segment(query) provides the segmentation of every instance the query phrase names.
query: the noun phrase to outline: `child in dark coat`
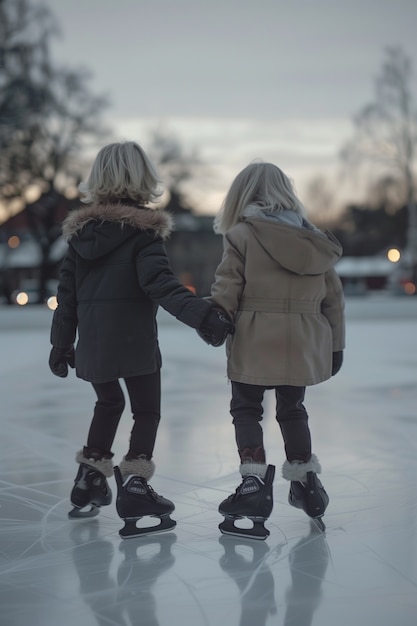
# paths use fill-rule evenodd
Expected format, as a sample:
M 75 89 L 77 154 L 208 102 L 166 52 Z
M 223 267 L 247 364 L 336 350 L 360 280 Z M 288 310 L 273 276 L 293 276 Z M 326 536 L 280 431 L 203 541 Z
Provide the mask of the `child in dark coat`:
M 158 304 L 182 322 L 198 330 L 215 345 L 221 345 L 232 326 L 219 311 L 206 300 L 198 298 L 179 282 L 170 268 L 164 244 L 172 229 L 172 219 L 166 212 L 149 207 L 161 193 L 159 179 L 154 167 L 141 147 L 132 141 L 107 145 L 97 155 L 87 182 L 80 185 L 84 206 L 71 212 L 63 223 L 63 234 L 70 245 L 61 269 L 58 291 L 58 307 L 54 314 L 51 331 L 50 368 L 56 376 L 66 377 L 69 367 L 75 367 L 77 376 L 91 383 L 98 396 L 85 445 L 76 456 L 79 468 L 71 495 L 72 517 L 97 515 L 99 506 L 110 504 L 112 496 L 107 480 L 113 473 L 112 446 L 125 405 L 125 398 L 119 380 L 124 379 L 134 419 L 127 453 L 115 471 L 118 487 L 117 509 L 122 518 L 138 518 L 144 515 L 158 515 L 165 522 L 174 508 L 173 503 L 158 495 L 147 485 L 155 470 L 152 458 L 160 419 L 161 390 L 160 385 L 161 356 L 158 343 L 156 317 Z M 137 534 L 132 527 L 127 534 Z M 77 331 L 78 342 L 74 351 Z

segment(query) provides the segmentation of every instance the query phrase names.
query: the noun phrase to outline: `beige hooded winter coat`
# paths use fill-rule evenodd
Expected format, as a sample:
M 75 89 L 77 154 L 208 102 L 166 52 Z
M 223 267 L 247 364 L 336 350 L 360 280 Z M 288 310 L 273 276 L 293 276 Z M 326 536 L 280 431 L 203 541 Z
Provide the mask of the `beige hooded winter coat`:
M 307 386 L 319 383 L 331 377 L 332 352 L 343 350 L 345 346 L 344 313 L 344 302 L 341 282 L 333 267 L 342 254 L 341 246 L 333 235 L 319 231 L 303 220 L 303 226 L 292 226 L 260 216 L 246 218 L 230 229 L 224 237 L 224 251 L 211 292 L 211 299 L 225 310 L 235 322 L 235 334 L 228 337 L 226 345 L 228 378 L 233 381 L 264 386 L 290 385 L 295 386 Z

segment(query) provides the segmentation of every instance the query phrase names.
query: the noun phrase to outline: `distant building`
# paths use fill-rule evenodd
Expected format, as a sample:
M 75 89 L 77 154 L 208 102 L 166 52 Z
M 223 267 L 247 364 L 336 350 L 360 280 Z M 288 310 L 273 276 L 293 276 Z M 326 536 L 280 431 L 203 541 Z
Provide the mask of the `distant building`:
M 189 213 L 190 214 L 174 215 L 175 229 L 171 236 L 166 242 L 166 247 L 171 266 L 174 272 L 183 283 L 192 287 L 199 296 L 208 296 L 214 280 L 215 271 L 222 257 L 223 247 L 223 241 L 221 236 L 213 232 L 213 216 L 202 216 Z
M 211 285 L 214 280 L 214 274 L 222 254 L 222 237 L 214 234 L 212 226 L 214 217 L 196 215 L 190 212 L 184 212 L 173 215 L 175 225 L 175 229 L 166 243 L 167 252 L 173 271 L 182 282 L 198 295 L 202 296 L 209 295 Z M 12 294 L 21 289 L 27 284 L 39 281 L 42 261 L 42 248 L 39 240 L 34 237 L 34 229 L 29 226 L 29 207 L 0 226 L 0 300 L 12 301 Z M 60 235 L 49 248 L 47 276 L 49 283 L 58 278 L 60 265 L 68 246 Z M 59 229 L 68 211 L 68 204 L 58 211 L 54 227 Z
M 371 291 L 383 290 L 387 288 L 389 280 L 394 268 L 392 262 L 385 257 L 378 256 L 372 257 L 342 257 L 340 261 L 336 264 L 335 269 L 341 279 L 346 294 L 353 295 L 361 295 Z
M 214 281 L 215 270 L 221 259 L 223 247 L 222 236 L 213 234 L 213 216 L 197 215 L 189 211 L 173 212 L 175 228 L 165 244 L 172 269 L 180 281 L 199 296 L 207 296 Z M 33 215 L 33 205 L 29 205 L 26 209 L 0 226 L 0 299 L 11 301 L 12 294 L 27 284 L 40 280 L 40 269 L 42 262 L 42 250 L 39 240 L 34 238 Z M 387 289 L 391 277 L 395 269 L 394 264 L 384 256 L 372 257 L 344 257 L 336 264 L 336 270 L 342 281 L 346 295 L 360 295 L 372 291 Z M 47 279 L 51 285 L 59 277 L 59 268 L 68 246 L 60 235 L 50 246 L 48 260 Z M 65 200 L 56 212 L 53 227 L 59 231 L 63 220 L 74 202 Z

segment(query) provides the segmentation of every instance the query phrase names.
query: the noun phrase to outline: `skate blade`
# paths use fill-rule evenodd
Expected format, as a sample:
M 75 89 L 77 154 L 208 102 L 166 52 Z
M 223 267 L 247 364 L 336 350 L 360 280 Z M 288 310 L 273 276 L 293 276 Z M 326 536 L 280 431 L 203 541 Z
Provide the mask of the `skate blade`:
M 326 526 L 321 517 L 317 517 L 319 518 L 311 518 L 311 523 L 312 527 L 318 530 L 323 533 L 326 531 Z
M 81 508 L 75 507 L 67 514 L 70 519 L 83 519 L 96 517 L 100 513 L 100 508 L 94 505 L 87 505 L 91 508 L 84 511 L 85 507 Z
M 324 532 L 326 531 L 326 527 L 324 522 L 323 521 L 322 516 L 314 517 L 312 517 L 308 516 L 311 521 L 312 527 L 320 531 L 320 532 Z M 296 502 L 291 501 L 291 500 L 290 499 L 289 504 L 295 508 L 302 510 L 305 512 L 304 507 Z M 308 515 L 307 512 L 306 515 Z
M 318 529 L 321 532 L 325 532 L 326 528 L 325 524 L 322 519 L 323 515 L 319 515 L 315 517 L 308 516 L 314 528 Z M 305 510 L 305 508 L 302 503 L 298 500 L 294 500 L 289 495 L 288 501 L 290 505 L 297 509 L 302 510 L 308 515 L 308 514 Z
M 323 533 L 326 531 L 326 525 L 323 521 L 323 516 L 319 515 L 316 517 L 312 517 L 306 512 L 302 503 L 298 500 L 293 500 L 290 498 L 288 498 L 288 503 L 296 509 L 299 509 L 305 513 L 310 519 L 312 527 L 318 530 Z
M 120 537 L 123 539 L 145 536 L 169 531 L 176 526 L 176 521 L 172 519 L 168 515 L 160 518 L 160 523 L 154 526 L 148 527 L 137 527 L 136 522 L 142 518 L 132 519 L 125 519 L 125 525 L 119 532 Z M 151 517 L 157 517 L 156 515 Z
M 241 528 L 236 526 L 234 522 L 235 518 L 226 518 L 223 522 L 219 524 L 219 529 L 223 534 L 247 538 L 249 539 L 264 540 L 270 535 L 270 531 L 265 528 L 263 521 L 257 520 L 250 520 L 254 523 L 252 528 Z

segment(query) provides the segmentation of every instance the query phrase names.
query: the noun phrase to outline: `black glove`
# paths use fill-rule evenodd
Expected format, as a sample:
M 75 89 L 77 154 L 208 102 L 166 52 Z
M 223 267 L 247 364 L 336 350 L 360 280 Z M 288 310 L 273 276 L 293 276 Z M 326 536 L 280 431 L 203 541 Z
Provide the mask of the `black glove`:
M 216 308 L 212 308 L 206 316 L 197 332 L 200 337 L 208 344 L 215 347 L 221 346 L 225 341 L 228 334 L 234 334 L 234 326 L 223 310 Z
M 343 351 L 335 351 L 337 352 L 333 352 L 332 359 L 332 376 L 333 376 L 338 373 L 342 365 L 343 361 Z
M 66 377 L 68 374 L 68 365 L 73 369 L 75 365 L 75 359 L 74 346 L 72 345 L 65 348 L 52 347 L 49 358 L 49 366 L 53 374 L 59 377 Z

